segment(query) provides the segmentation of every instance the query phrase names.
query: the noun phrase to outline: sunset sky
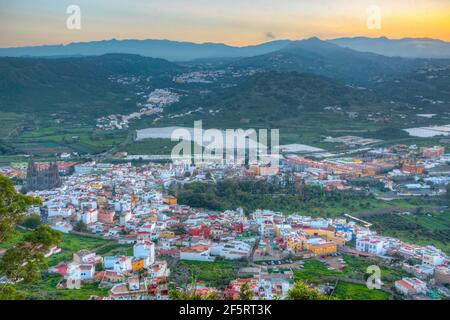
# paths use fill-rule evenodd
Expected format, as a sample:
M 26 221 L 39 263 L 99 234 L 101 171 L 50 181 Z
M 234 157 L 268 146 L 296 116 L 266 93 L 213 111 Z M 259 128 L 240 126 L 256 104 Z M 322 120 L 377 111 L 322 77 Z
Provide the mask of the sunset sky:
M 427 37 L 450 41 L 450 0 L 243 0 L 83 0 L 0 0 L 0 47 L 9 47 L 30 45 L 53 44 L 110 39 L 165 39 L 198 42 L 218 42 L 240 46 L 259 43 L 277 39 L 301 39 L 313 36 L 326 39 L 348 36 L 387 36 L 391 38 L 414 37 Z M 81 30 L 70 30 L 66 28 L 66 8 L 70 5 L 78 5 L 81 9 Z M 378 5 L 381 10 L 381 30 L 368 29 L 366 24 L 368 17 L 367 8 L 371 5 Z

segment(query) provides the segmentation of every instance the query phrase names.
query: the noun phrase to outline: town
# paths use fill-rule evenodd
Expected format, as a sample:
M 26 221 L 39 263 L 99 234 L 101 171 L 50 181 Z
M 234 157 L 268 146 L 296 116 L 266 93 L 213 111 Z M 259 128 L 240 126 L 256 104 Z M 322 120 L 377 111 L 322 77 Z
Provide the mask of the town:
M 420 148 L 416 146 L 396 145 L 391 147 L 373 148 L 351 156 L 321 159 L 297 154 L 282 154 L 279 167 L 206 163 L 194 166 L 186 162 L 158 163 L 146 162 L 136 166 L 131 163 L 71 162 L 37 163 L 31 157 L 29 163 L 0 167 L 0 173 L 26 182 L 22 187 L 31 195 L 42 199 L 42 205 L 30 207 L 26 216 L 39 216 L 41 222 L 62 233 L 107 243 L 103 247 L 66 252 L 64 247 L 52 247 L 46 256 L 53 261 L 47 272 L 60 278 L 55 287 L 59 290 L 80 290 L 88 283 L 102 289 L 103 295 L 91 294 L 90 299 L 133 300 L 164 300 L 173 298 L 172 291 L 187 292 L 195 291 L 198 296 L 222 299 L 239 299 L 242 286 L 248 286 L 253 293 L 252 299 L 285 299 L 297 279 L 305 280 L 324 294 L 337 296 L 349 286 L 356 286 L 357 290 L 372 292 L 366 286 L 367 267 L 375 265 L 381 269 L 380 287 L 373 290 L 384 298 L 399 299 L 446 299 L 450 297 L 450 260 L 445 251 L 430 243 L 405 241 L 380 230 L 363 216 L 354 214 L 355 209 L 347 208 L 335 215 L 313 213 L 302 208 L 290 213 L 261 208 L 246 210 L 240 207 L 220 211 L 180 202 L 176 190 L 194 184 L 215 183 L 229 179 L 242 180 L 271 185 L 282 185 L 293 180 L 297 194 L 302 194 L 310 185 L 326 192 L 352 192 L 356 196 L 365 194 L 376 202 L 400 201 L 408 199 L 445 197 L 450 179 L 449 156 L 441 146 Z M 231 274 L 219 279 L 210 279 L 203 273 L 209 268 L 231 268 Z M 412 215 L 406 207 L 390 215 Z M 342 298 L 355 298 L 344 294 Z

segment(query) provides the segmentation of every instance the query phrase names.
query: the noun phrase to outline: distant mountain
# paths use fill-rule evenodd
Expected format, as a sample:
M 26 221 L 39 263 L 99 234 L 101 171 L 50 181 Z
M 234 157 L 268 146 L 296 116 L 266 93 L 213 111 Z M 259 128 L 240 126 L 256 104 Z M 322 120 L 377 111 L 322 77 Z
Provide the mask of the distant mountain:
M 79 43 L 73 43 L 66 45 L 51 45 L 30 47 L 10 48 L 0 48 L 0 56 L 19 57 L 29 56 L 38 57 L 85 56 L 102 55 L 110 53 L 135 54 L 141 55 L 147 57 L 160 58 L 172 61 L 188 61 L 196 59 L 228 58 L 253 56 L 276 51 L 284 47 L 291 42 L 288 40 L 278 40 L 265 43 L 258 45 L 242 47 L 234 47 L 223 44 L 209 43 L 198 44 L 189 42 L 181 42 L 165 40 L 114 40 L 109 40 Z
M 349 83 L 360 84 L 364 85 L 380 76 L 409 72 L 416 69 L 425 63 L 425 61 L 400 58 L 387 57 L 371 53 L 365 53 L 342 47 L 327 41 L 323 41 L 317 38 L 310 38 L 310 39 L 291 42 L 289 45 L 279 51 L 258 56 L 246 58 L 240 60 L 232 63 L 234 66 L 260 68 L 268 70 L 285 71 L 292 71 L 313 73 L 345 81 Z
M 111 53 L 136 54 L 148 57 L 160 58 L 172 61 L 189 61 L 199 59 L 238 58 L 250 57 L 275 52 L 284 48 L 297 41 L 285 40 L 277 40 L 257 45 L 241 47 L 236 47 L 218 43 L 204 43 L 200 44 L 189 42 L 181 42 L 166 40 L 113 40 L 73 43 L 66 45 L 48 45 L 28 47 L 8 48 L 0 48 L 0 56 L 17 57 L 65 57 L 69 56 L 74 57 L 100 55 Z M 356 37 L 352 38 L 342 38 L 326 41 L 361 52 L 369 52 L 387 56 L 393 56 L 413 58 L 450 58 L 450 43 L 439 40 L 406 38 L 397 40 L 389 39 L 385 37 L 379 38 Z
M 341 38 L 328 41 L 330 42 L 344 47 L 363 52 L 369 52 L 392 57 L 396 56 L 400 57 L 415 58 L 450 58 L 450 42 L 425 38 L 407 38 L 395 40 L 384 37 L 377 38 L 359 37 L 354 37 L 352 38 Z
M 139 76 L 152 77 L 152 81 L 156 82 L 166 78 L 169 82 L 173 74 L 182 70 L 179 66 L 165 60 L 149 58 L 133 55 L 111 54 L 102 56 L 75 58 L 52 59 L 30 58 L 0 58 L 0 111 L 66 113 L 73 116 L 89 114 L 90 116 L 108 113 L 121 112 L 128 110 L 135 110 L 136 106 L 132 102 L 134 97 L 121 85 L 110 80 L 109 76 Z

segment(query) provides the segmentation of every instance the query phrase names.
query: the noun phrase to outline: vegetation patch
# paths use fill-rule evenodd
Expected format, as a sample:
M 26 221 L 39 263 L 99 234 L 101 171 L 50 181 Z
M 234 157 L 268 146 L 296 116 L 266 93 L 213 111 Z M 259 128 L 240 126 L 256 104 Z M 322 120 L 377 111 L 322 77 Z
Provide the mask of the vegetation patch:
M 369 289 L 364 285 L 351 283 L 349 282 L 339 281 L 335 289 L 333 296 L 340 300 L 388 300 L 390 295 L 388 293 L 381 290 L 373 289 Z
M 224 289 L 230 282 L 232 280 L 237 278 L 239 269 L 248 263 L 241 261 L 217 260 L 213 262 L 179 260 L 174 268 L 172 268 L 170 278 L 172 283 L 173 283 L 177 286 L 184 287 L 192 283 L 192 281 L 202 282 L 206 285 L 220 289 Z

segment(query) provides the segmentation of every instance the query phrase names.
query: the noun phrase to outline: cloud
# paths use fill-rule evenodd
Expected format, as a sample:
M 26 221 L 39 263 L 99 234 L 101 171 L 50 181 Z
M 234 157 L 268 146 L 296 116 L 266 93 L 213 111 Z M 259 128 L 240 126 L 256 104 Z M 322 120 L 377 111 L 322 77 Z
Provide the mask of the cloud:
M 266 32 L 265 34 L 265 38 L 266 37 L 270 39 L 275 39 L 276 37 L 276 35 L 274 33 L 270 32 Z

